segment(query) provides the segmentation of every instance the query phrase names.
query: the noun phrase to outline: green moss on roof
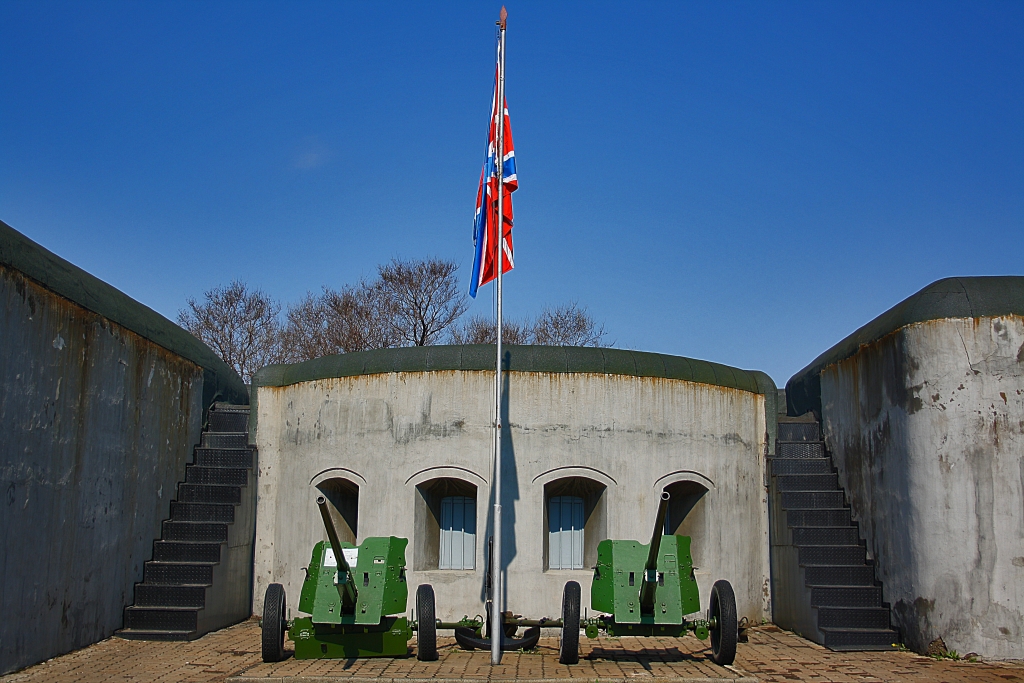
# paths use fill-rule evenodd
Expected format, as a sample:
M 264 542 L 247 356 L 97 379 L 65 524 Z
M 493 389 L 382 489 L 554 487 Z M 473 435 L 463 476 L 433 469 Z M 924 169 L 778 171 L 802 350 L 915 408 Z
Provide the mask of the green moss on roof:
M 862 346 L 871 344 L 908 325 L 916 323 L 943 319 L 993 317 L 1008 315 L 1024 315 L 1024 276 L 988 276 L 984 277 L 958 277 L 941 279 L 927 286 L 863 326 L 823 353 L 789 380 L 786 386 L 788 414 L 799 415 L 812 410 L 821 415 L 820 375 L 825 368 L 855 355 Z
M 588 373 L 667 378 L 698 382 L 774 396 L 776 389 L 772 379 L 762 372 L 742 370 L 711 362 L 653 353 L 608 348 L 533 346 L 505 346 L 504 368 L 513 372 Z M 394 372 L 461 371 L 480 371 L 493 370 L 495 362 L 495 345 L 462 345 L 417 347 L 376 350 L 330 356 L 294 364 L 268 366 L 254 376 L 253 386 L 283 386 L 322 379 Z
M 44 248 L 0 220 L 0 264 L 18 271 L 56 294 L 125 328 L 204 369 L 204 407 L 209 407 L 215 400 L 244 405 L 248 402 L 248 393 L 239 375 L 215 354 L 211 349 L 176 324 L 118 290 Z

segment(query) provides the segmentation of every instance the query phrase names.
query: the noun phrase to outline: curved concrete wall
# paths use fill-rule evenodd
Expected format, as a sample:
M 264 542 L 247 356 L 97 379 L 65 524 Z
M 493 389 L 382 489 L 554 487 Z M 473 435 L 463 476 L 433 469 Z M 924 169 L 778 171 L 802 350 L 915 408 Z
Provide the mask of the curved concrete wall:
M 671 357 L 606 350 L 604 363 L 628 361 L 632 374 L 640 364 L 654 360 L 661 368 L 659 377 L 590 372 L 508 372 L 505 408 L 503 519 L 508 608 L 525 615 L 558 617 L 562 587 L 569 578 L 582 583 L 585 606 L 589 604 L 590 570 L 545 570 L 544 485 L 563 477 L 583 477 L 604 486 L 604 537 L 649 539 L 660 490 L 674 482 L 691 481 L 709 490 L 688 518 L 703 609 L 713 580 L 728 578 L 736 590 L 740 615 L 755 621 L 770 617 L 765 458 L 775 427 L 766 423 L 766 409 L 774 417 L 775 388 L 765 376 L 762 394 L 748 373 L 735 371 L 751 388 L 745 389 L 663 377 Z M 254 609 L 259 613 L 268 583 L 283 583 L 294 614 L 311 546 L 326 537 L 314 501 L 316 484 L 335 476 L 358 485 L 358 536 L 395 535 L 409 538 L 410 597 L 418 583 L 431 583 L 436 590 L 439 616 L 448 619 L 484 613 L 484 538 L 490 534 L 493 372 L 472 369 L 374 372 L 316 379 L 313 372 L 293 366 L 263 371 L 254 384 L 276 383 L 254 389 L 259 470 Z M 417 534 L 416 485 L 442 475 L 476 486 L 477 537 L 475 570 L 425 569 Z M 515 346 L 511 360 L 531 354 L 589 354 L 595 350 L 547 350 Z M 469 353 L 476 347 L 437 347 L 435 354 Z M 422 353 L 405 349 L 389 352 L 400 361 L 400 353 Z M 348 363 L 363 363 L 358 354 L 349 354 Z
M 1024 658 L 1024 344 L 1024 317 L 1017 315 L 935 320 L 908 325 L 874 342 L 861 345 L 854 355 L 823 368 L 819 376 L 824 434 L 862 530 L 905 643 L 919 652 L 940 635 L 949 648 L 995 658 Z
M 142 580 L 144 562 L 152 557 L 152 541 L 160 535 L 160 522 L 169 516 L 169 503 L 201 430 L 204 409 L 214 400 L 245 400 L 245 389 L 238 377 L 195 339 L 169 321 L 57 257 L 0 222 L 0 491 L 0 606 L 0 673 L 5 673 L 106 638 L 122 625 L 123 608 L 132 601 L 134 583 Z

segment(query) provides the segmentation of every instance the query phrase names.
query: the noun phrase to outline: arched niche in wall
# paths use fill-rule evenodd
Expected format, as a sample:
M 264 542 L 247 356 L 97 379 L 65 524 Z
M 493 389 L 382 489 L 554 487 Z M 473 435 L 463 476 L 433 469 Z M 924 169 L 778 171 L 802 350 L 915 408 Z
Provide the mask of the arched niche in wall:
M 477 512 L 478 484 L 487 484 L 481 476 L 467 469 L 452 467 L 437 467 L 418 472 L 408 479 L 406 484 L 414 489 L 413 569 L 419 571 L 444 570 L 476 570 L 478 536 Z
M 344 469 L 332 469 L 320 473 L 311 480 L 310 484 L 326 498 L 332 519 L 340 541 L 356 544 L 358 536 L 358 519 L 360 482 L 365 483 L 362 477 L 354 472 Z M 323 530 L 323 539 L 327 541 L 327 532 Z
M 543 473 L 534 479 L 534 483 L 543 484 L 544 492 L 543 529 L 544 536 L 543 551 L 543 570 L 585 570 L 597 565 L 597 544 L 607 537 L 607 488 L 616 484 L 615 480 L 601 471 L 587 467 L 563 467 Z
M 715 489 L 713 481 L 701 474 L 689 471 L 678 471 L 662 477 L 655 485 L 655 491 L 664 491 L 670 494 L 669 509 L 666 518 L 665 533 L 691 537 L 691 554 L 695 568 L 703 567 L 706 554 L 706 540 L 710 537 L 708 526 L 710 522 L 709 505 L 709 493 Z

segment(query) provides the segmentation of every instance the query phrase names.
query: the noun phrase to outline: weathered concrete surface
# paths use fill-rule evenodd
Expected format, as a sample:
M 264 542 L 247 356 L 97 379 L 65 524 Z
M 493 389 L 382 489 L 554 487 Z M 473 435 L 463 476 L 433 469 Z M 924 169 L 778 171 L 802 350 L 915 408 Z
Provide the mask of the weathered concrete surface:
M 1024 658 L 1024 359 L 1024 316 L 1011 315 L 935 320 L 908 325 L 872 343 L 862 345 L 856 354 L 824 369 L 820 374 L 823 429 L 841 477 L 884 586 L 884 599 L 892 603 L 894 617 L 907 645 L 921 652 L 933 638 L 941 636 L 949 648 L 993 658 Z
M 587 608 L 592 570 L 545 570 L 544 485 L 563 477 L 582 477 L 605 487 L 602 537 L 649 539 L 660 490 L 676 482 L 692 482 L 709 489 L 683 522 L 693 539 L 693 552 L 704 610 L 713 580 L 730 579 L 737 594 L 739 613 L 757 623 L 770 616 L 767 514 L 764 480 L 767 433 L 764 394 L 676 379 L 588 373 L 509 372 L 506 386 L 503 487 L 504 558 L 508 608 L 530 617 L 559 616 L 562 588 L 569 578 L 581 582 Z M 396 534 L 410 539 L 408 554 L 410 597 L 420 582 L 434 585 L 439 617 L 447 619 L 483 613 L 485 537 L 490 534 L 493 371 L 391 372 L 321 379 L 257 388 L 259 474 L 254 609 L 259 614 L 268 583 L 283 583 L 293 615 L 312 545 L 325 537 L 314 500 L 316 484 L 334 476 L 358 486 L 358 537 Z M 418 555 L 416 485 L 443 475 L 477 487 L 476 569 L 472 570 L 425 569 Z
M 7 672 L 100 640 L 122 626 L 122 609 L 132 601 L 133 584 L 142 578 L 143 562 L 151 557 L 153 539 L 159 536 L 161 520 L 169 517 L 169 504 L 193 444 L 198 441 L 202 417 L 203 369 L 39 286 L 16 271 L 0 266 L 0 484 L 3 488 L 0 523 L 3 550 L 0 554 L 0 671 Z

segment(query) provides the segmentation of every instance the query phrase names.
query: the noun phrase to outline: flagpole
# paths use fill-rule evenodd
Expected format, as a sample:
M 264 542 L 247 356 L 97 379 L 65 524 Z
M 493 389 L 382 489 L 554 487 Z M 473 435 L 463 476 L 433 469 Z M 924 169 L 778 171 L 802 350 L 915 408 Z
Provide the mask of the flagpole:
M 504 171 L 504 108 L 505 35 L 507 12 L 503 5 L 497 23 L 499 30 L 498 78 L 496 100 L 496 118 L 495 155 L 498 179 L 497 188 L 497 233 L 496 246 L 497 281 L 496 286 L 497 304 L 496 311 L 497 325 L 496 348 L 494 465 L 493 487 L 494 491 L 492 578 L 491 649 L 491 665 L 498 665 L 501 661 L 504 634 L 503 623 L 502 530 L 501 482 L 502 450 L 501 396 L 502 392 L 502 285 L 504 220 L 503 215 Z

